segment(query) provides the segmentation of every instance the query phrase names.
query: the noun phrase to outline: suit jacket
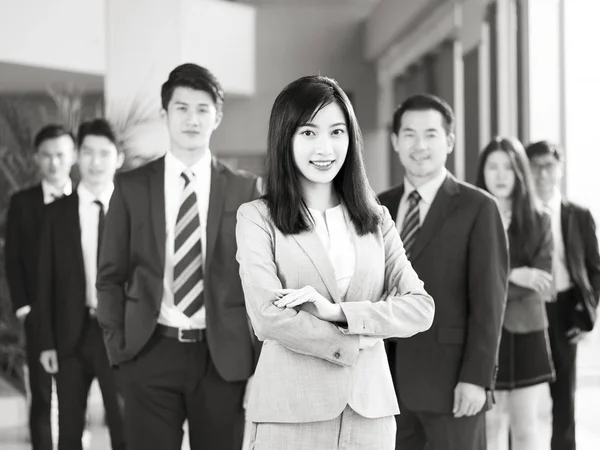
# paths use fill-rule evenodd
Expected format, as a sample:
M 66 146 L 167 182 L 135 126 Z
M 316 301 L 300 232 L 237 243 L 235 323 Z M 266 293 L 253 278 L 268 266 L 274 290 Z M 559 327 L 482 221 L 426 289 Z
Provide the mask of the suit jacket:
M 256 422 L 308 422 L 329 420 L 339 416 L 348 404 L 362 416 L 371 418 L 389 416 L 399 412 L 383 342 L 379 341 L 372 347 L 359 351 L 359 334 L 379 338 L 411 336 L 430 327 L 433 318 L 435 305 L 407 260 L 400 240 L 387 210 L 382 209 L 382 223 L 376 233 L 359 236 L 351 224 L 350 231 L 354 242 L 356 265 L 344 302 L 340 299 L 333 267 L 315 230 L 285 236 L 274 224 L 264 201 L 258 200 L 242 206 L 238 212 L 237 236 L 240 271 L 248 311 L 257 336 L 264 342 L 249 398 L 247 419 Z M 301 309 L 284 309 L 273 306 L 273 301 L 282 296 L 281 289 L 298 289 L 309 285 L 328 300 L 340 304 L 347 319 L 347 329 L 322 320 Z M 383 293 L 388 292 L 397 286 L 398 296 L 380 301 Z
M 42 188 L 40 184 L 14 194 L 11 198 L 8 210 L 6 226 L 5 260 L 7 279 L 14 311 L 26 306 L 30 306 L 34 303 L 36 294 L 38 263 L 38 253 L 41 225 L 45 207 Z
M 107 215 L 97 281 L 98 299 L 97 317 L 104 330 L 106 347 L 111 364 L 116 365 L 136 357 L 155 330 L 162 300 L 166 238 L 166 226 L 164 192 L 164 156 L 142 167 L 115 177 L 115 188 Z M 204 293 L 207 322 L 207 339 L 212 359 L 220 375 L 227 381 L 245 380 L 252 375 L 258 350 L 248 323 L 236 259 L 235 214 L 240 205 L 257 197 L 257 177 L 251 174 L 234 171 L 213 158 L 211 177 L 204 274 Z
M 496 201 L 488 194 L 449 175 L 438 192 L 421 227 L 411 254 L 411 263 L 436 303 L 436 317 L 431 329 L 412 338 L 390 342 L 389 356 L 396 382 L 397 392 L 402 403 L 412 410 L 442 413 L 451 413 L 453 407 L 454 389 L 458 382 L 466 382 L 490 389 L 494 383 L 500 334 L 507 292 L 508 260 L 507 240 Z M 396 218 L 404 188 L 402 184 L 380 195 L 380 202 L 389 208 L 392 217 Z M 488 406 L 491 399 L 488 395 Z
M 591 331 L 594 325 L 596 317 L 596 310 L 600 293 L 600 259 L 595 222 L 589 210 L 564 200 L 561 207 L 561 219 L 568 271 L 576 288 L 573 299 L 571 312 L 566 318 L 567 328 L 578 327 L 583 331 Z
M 72 353 L 79 342 L 88 313 L 86 302 L 86 285 L 79 213 L 79 197 L 75 191 L 72 195 L 58 200 L 47 206 L 41 233 L 40 242 L 39 268 L 36 310 L 35 315 L 40 335 L 41 350 L 56 349 L 60 358 Z
M 507 298 L 507 302 L 503 326 L 509 331 L 515 333 L 526 333 L 543 330 L 549 325 L 546 314 L 544 294 L 509 282 L 509 288 Z M 531 254 L 527 254 L 518 244 L 510 229 L 508 234 L 509 242 L 510 268 L 531 267 L 543 270 L 550 274 L 552 273 L 553 251 L 551 220 L 548 214 L 536 211 L 535 218 L 535 232 L 527 237 L 532 240 Z

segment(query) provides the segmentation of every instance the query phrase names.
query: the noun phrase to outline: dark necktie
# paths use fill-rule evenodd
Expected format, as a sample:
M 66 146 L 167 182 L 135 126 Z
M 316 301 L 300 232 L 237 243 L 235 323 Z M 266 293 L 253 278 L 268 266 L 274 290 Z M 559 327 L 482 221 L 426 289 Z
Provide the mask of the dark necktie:
M 197 197 L 194 187 L 194 175 L 189 169 L 182 173 L 185 184 L 175 227 L 173 286 L 174 294 L 174 304 L 185 314 L 190 317 L 200 310 L 204 303 L 203 286 L 203 263 L 200 221 Z
M 102 202 L 98 200 L 93 201 L 99 208 L 98 222 L 97 255 L 97 264 L 99 260 L 101 246 L 102 242 L 104 226 L 105 219 L 104 206 Z
M 404 219 L 402 229 L 400 235 L 402 241 L 408 258 L 410 258 L 411 252 L 416 240 L 420 226 L 420 216 L 419 203 L 421 198 L 418 192 L 415 190 L 408 195 L 408 209 Z

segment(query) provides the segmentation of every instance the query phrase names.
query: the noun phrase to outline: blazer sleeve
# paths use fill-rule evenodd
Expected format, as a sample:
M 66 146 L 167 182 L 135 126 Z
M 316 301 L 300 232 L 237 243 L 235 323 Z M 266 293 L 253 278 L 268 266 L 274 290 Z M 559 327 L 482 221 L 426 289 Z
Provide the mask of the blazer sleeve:
M 115 349 L 120 350 L 124 348 L 124 338 L 125 284 L 128 278 L 130 237 L 129 214 L 123 195 L 122 188 L 117 177 L 115 181 L 115 187 L 106 217 L 102 248 L 100 253 L 96 287 L 98 296 L 97 318 L 104 331 L 104 338 L 111 363 L 118 364 L 118 355 L 114 354 Z
M 528 267 L 536 268 L 552 274 L 553 256 L 554 247 L 551 223 L 551 219 L 549 215 L 544 213 L 539 216 L 539 228 L 538 226 L 539 239 L 532 259 Z M 536 293 L 533 289 L 518 285 L 509 281 L 508 290 L 507 301 L 516 300 L 527 298 L 539 300 L 541 294 Z M 532 293 L 538 294 L 532 297 Z
M 468 317 L 466 341 L 463 359 L 459 374 L 459 381 L 473 384 L 488 388 L 493 386 L 496 363 L 507 292 L 507 282 L 509 269 L 507 240 L 498 207 L 493 199 L 485 197 L 475 219 L 470 235 L 468 247 Z
M 21 201 L 20 203 L 17 193 L 11 197 L 7 214 L 5 241 L 5 265 L 8 285 L 13 308 L 15 312 L 21 308 L 31 305 L 31 299 L 27 296 L 25 263 L 23 259 L 23 237 Z
M 41 229 L 38 262 L 38 273 L 37 282 L 35 308 L 33 316 L 39 330 L 40 351 L 56 349 L 53 318 L 55 305 L 54 296 L 55 291 L 53 282 L 55 278 L 53 271 L 55 260 L 55 246 L 53 240 L 53 232 L 54 224 L 52 208 L 46 207 L 43 221 Z
M 596 303 L 600 296 L 600 257 L 597 237 L 596 232 L 596 225 L 593 217 L 589 209 L 586 213 L 586 217 L 583 234 L 584 234 L 585 264 L 589 280 L 595 295 Z
M 282 284 L 277 275 L 277 269 L 274 257 L 272 237 L 269 226 L 257 207 L 251 203 L 242 205 L 238 210 L 237 217 L 236 236 L 238 248 L 237 257 L 240 267 L 240 276 L 244 292 L 247 309 L 255 332 L 260 340 L 272 340 L 297 353 L 317 357 L 338 365 L 353 366 L 359 354 L 359 336 L 344 335 L 336 325 L 319 319 L 305 311 L 278 307 L 272 303 L 281 296 Z
M 396 286 L 397 294 L 375 302 L 367 301 L 349 302 L 341 303 L 341 307 L 347 319 L 349 334 L 370 335 L 385 339 L 390 337 L 401 338 L 409 337 L 429 329 L 433 322 L 435 310 L 434 299 L 424 290 L 424 285 L 412 267 L 406 256 L 401 240 L 389 213 L 387 208 L 383 208 L 381 229 L 385 255 L 385 292 L 389 292 Z

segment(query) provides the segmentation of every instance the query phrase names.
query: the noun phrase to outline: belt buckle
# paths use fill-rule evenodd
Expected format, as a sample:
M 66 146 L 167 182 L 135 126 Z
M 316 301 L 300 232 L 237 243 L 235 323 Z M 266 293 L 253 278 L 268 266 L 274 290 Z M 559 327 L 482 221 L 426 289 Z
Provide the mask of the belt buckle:
M 190 343 L 198 341 L 196 339 L 192 339 L 186 338 L 183 336 L 184 331 L 190 331 L 192 330 L 188 330 L 179 328 L 178 331 L 178 341 L 184 343 Z

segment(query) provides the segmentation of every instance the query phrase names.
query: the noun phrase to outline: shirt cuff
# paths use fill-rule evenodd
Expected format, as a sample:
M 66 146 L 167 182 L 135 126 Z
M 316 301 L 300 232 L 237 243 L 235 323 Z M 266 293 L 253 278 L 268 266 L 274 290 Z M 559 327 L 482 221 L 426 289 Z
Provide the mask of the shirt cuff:
M 18 319 L 22 319 L 26 317 L 29 313 L 31 309 L 31 307 L 30 305 L 26 305 L 22 307 L 21 307 L 16 310 L 15 314 Z

